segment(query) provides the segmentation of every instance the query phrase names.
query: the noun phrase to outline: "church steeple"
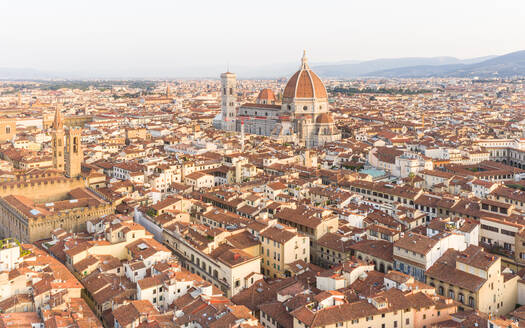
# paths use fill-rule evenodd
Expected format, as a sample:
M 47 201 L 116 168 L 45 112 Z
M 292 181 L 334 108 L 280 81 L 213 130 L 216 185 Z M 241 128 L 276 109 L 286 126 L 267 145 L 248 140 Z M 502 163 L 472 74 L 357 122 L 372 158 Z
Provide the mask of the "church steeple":
M 170 90 L 168 82 L 166 80 L 166 97 L 168 97 L 169 99 L 170 95 Z
M 62 130 L 63 128 L 63 122 L 60 107 L 57 103 L 53 125 L 54 130 Z

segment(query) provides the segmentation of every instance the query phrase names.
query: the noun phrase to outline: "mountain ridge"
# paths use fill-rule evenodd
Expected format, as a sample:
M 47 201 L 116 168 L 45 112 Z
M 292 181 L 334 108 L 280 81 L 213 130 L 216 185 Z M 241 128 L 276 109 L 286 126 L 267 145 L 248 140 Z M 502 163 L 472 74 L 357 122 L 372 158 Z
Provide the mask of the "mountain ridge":
M 466 78 L 481 77 L 485 78 L 490 77 L 502 77 L 525 76 L 525 50 L 522 50 L 491 58 L 479 62 L 468 64 L 461 63 L 461 64 L 438 65 L 434 66 L 426 65 L 422 65 L 408 66 L 370 72 L 361 76 L 374 77 L 399 78 L 419 78 L 442 77 L 457 77 Z
M 368 77 L 397 78 L 451 77 L 496 77 L 525 76 L 525 50 L 514 52 L 499 56 L 488 56 L 464 59 L 449 56 L 384 58 L 363 61 L 351 60 L 343 60 L 329 63 L 325 62 L 311 63 L 312 68 L 321 78 L 364 78 Z M 49 71 L 32 68 L 0 68 L 0 79 L 7 80 L 83 80 L 117 80 L 172 79 L 176 78 L 195 79 L 212 79 L 218 77 L 225 68 L 215 65 L 206 66 L 189 66 L 181 68 L 146 69 L 138 67 L 134 70 L 119 71 L 117 70 L 99 72 L 95 69 L 87 71 Z M 297 63 L 278 63 L 256 66 L 235 66 L 231 67 L 240 79 L 265 79 L 288 78 L 298 69 Z

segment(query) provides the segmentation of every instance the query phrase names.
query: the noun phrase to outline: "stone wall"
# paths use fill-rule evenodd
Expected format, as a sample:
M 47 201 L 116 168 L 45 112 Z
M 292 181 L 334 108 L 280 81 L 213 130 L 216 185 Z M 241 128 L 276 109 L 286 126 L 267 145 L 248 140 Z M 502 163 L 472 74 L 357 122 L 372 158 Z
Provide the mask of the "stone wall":
M 40 178 L 20 180 L 16 180 L 4 182 L 0 185 L 0 197 L 5 197 L 9 195 L 23 195 L 32 199 L 37 203 L 46 202 L 50 202 L 62 200 L 66 197 L 69 191 L 76 188 L 85 186 L 85 181 L 81 178 L 67 178 L 63 176 L 57 176 L 59 177 Z

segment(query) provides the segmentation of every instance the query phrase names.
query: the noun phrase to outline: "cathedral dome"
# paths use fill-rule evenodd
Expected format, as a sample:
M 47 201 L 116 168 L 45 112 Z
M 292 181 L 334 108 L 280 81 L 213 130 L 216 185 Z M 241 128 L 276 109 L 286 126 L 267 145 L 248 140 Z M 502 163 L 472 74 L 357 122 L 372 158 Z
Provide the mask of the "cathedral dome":
M 334 121 L 331 114 L 329 113 L 323 113 L 319 115 L 316 120 L 316 123 L 321 123 L 325 124 L 330 123 L 328 124 L 334 123 Z
M 301 68 L 288 81 L 283 94 L 283 98 L 287 99 L 300 98 L 328 98 L 325 86 L 321 80 L 309 67 L 307 63 L 307 59 L 305 55 L 303 55 Z
M 276 100 L 276 98 L 274 92 L 270 89 L 266 88 L 266 89 L 261 90 L 257 98 L 256 102 L 259 104 L 274 104 Z

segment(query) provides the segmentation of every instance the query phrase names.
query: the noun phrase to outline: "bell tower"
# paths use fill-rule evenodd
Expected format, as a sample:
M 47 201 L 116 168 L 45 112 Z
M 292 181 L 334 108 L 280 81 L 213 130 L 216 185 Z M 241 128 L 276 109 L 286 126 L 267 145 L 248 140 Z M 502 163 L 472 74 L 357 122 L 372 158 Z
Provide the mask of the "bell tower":
M 227 72 L 221 74 L 221 81 L 222 115 L 222 129 L 229 131 L 236 131 L 236 75 L 233 73 Z
M 81 147 L 81 129 L 79 128 L 70 127 L 67 132 L 66 144 L 65 153 L 66 157 L 65 163 L 66 175 L 69 177 L 76 177 L 80 175 L 81 171 L 81 164 L 83 160 L 83 153 Z
M 64 171 L 64 131 L 62 118 L 60 109 L 58 104 L 55 111 L 55 114 L 52 133 L 53 165 L 54 168 L 59 171 Z

